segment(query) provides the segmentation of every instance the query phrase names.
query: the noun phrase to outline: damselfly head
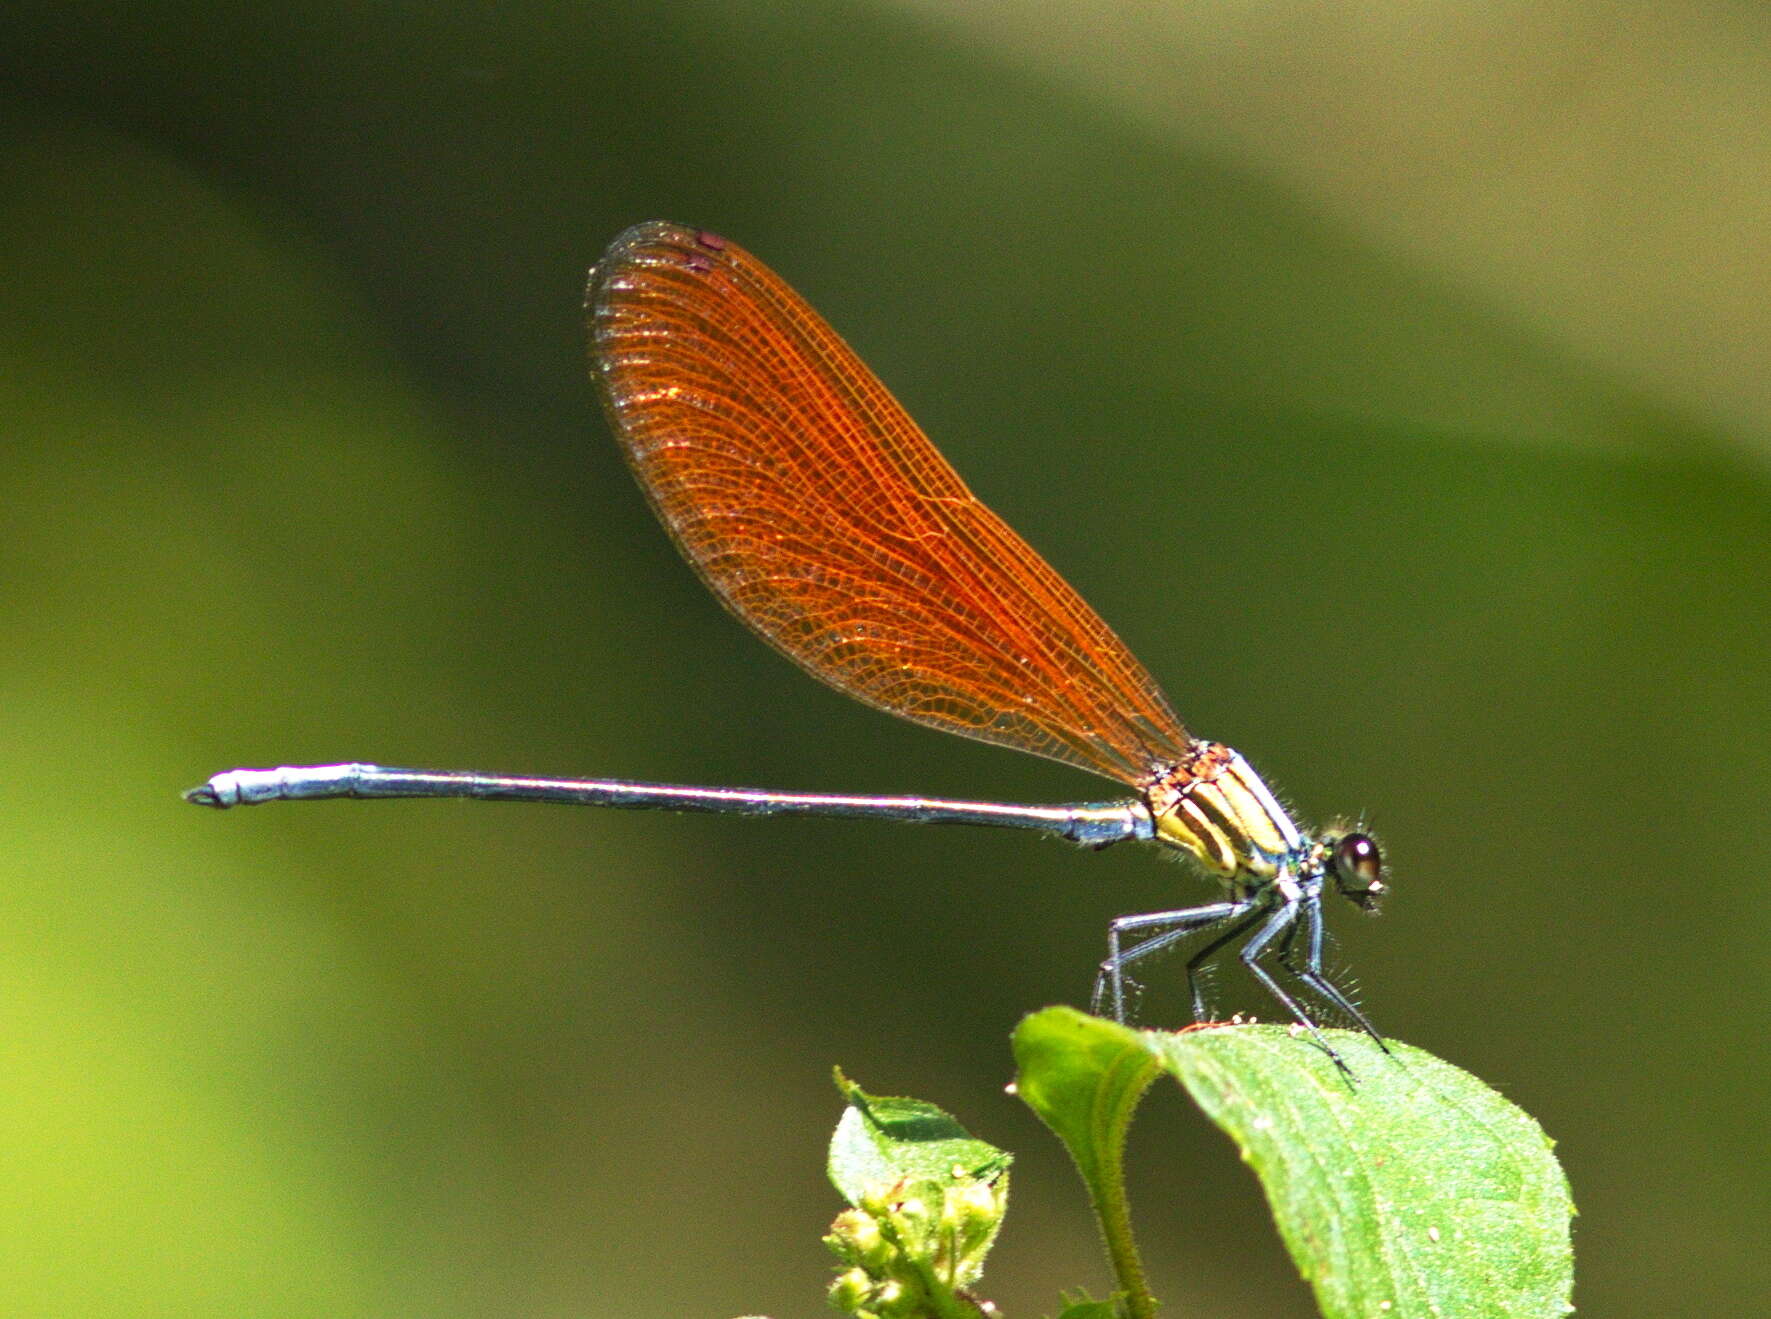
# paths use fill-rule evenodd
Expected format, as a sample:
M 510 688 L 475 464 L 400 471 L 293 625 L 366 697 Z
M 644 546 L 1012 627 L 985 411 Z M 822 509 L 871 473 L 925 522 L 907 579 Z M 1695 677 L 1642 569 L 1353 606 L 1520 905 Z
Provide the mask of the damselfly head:
M 1326 870 L 1339 892 L 1366 912 L 1375 913 L 1388 891 L 1387 872 L 1379 846 L 1372 836 L 1360 830 L 1343 830 L 1336 828 L 1324 835 L 1320 843 Z

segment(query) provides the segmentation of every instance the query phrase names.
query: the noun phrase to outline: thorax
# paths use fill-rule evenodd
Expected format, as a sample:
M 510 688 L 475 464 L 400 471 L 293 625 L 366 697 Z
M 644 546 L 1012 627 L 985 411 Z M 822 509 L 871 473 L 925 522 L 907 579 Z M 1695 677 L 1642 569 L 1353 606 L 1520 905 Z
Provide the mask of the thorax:
M 1243 880 L 1258 888 L 1275 878 L 1290 862 L 1293 866 L 1307 848 L 1303 836 L 1266 784 L 1236 750 L 1219 743 L 1199 743 L 1190 758 L 1151 779 L 1143 788 L 1157 839 L 1191 854 L 1208 870 L 1229 882 Z

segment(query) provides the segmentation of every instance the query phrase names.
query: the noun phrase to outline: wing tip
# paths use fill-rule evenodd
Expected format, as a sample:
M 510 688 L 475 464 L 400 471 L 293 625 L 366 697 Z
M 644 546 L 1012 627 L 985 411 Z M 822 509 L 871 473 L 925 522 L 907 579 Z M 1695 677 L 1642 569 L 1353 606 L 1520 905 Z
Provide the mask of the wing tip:
M 646 249 L 653 249 L 655 257 L 674 258 L 691 269 L 710 270 L 713 262 L 735 246 L 714 231 L 663 220 L 648 220 L 631 225 L 613 239 L 587 276 L 584 305 L 586 311 L 594 316 L 600 305 L 600 295 L 617 273 L 643 260 Z

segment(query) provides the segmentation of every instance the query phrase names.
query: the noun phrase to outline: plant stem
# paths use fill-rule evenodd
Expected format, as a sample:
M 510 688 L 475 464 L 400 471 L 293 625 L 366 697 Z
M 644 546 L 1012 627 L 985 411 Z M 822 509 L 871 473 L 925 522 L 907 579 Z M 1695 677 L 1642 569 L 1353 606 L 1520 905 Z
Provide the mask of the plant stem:
M 1134 1237 L 1125 1185 L 1123 1156 L 1130 1122 L 1111 1123 L 1098 1133 L 1102 1140 L 1101 1157 L 1082 1169 L 1119 1290 L 1123 1293 L 1125 1309 L 1130 1319 L 1155 1319 L 1157 1302 L 1150 1290 Z M 1140 1094 L 1159 1073 L 1153 1067 L 1146 1076 L 1132 1083 Z M 1141 1069 L 1145 1062 L 1128 1058 L 1125 1062 Z

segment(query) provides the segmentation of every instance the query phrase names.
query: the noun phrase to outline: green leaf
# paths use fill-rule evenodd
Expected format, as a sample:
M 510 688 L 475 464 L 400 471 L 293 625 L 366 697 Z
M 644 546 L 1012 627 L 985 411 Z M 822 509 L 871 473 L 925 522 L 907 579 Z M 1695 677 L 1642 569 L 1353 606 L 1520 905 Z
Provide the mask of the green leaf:
M 1123 1178 L 1123 1157 L 1127 1131 L 1138 1102 L 1162 1069 L 1141 1032 L 1067 1008 L 1050 1008 L 1023 1019 L 1014 1033 L 1013 1047 L 1018 1069 L 1015 1091 L 1062 1140 L 1088 1188 L 1128 1314 L 1140 1319 L 1154 1314 L 1155 1308 L 1133 1240 Z
M 851 1205 L 859 1207 L 864 1197 L 881 1194 L 900 1184 L 920 1184 L 944 1188 L 952 1185 L 957 1177 L 989 1181 L 1008 1168 L 1013 1156 L 970 1135 L 956 1120 L 936 1106 L 916 1099 L 867 1095 L 837 1069 L 836 1082 L 849 1104 L 835 1131 L 829 1148 L 828 1173 L 835 1187 Z
M 1470 1074 L 1409 1046 L 1390 1041 L 1391 1057 L 1363 1034 L 1325 1032 L 1357 1078 L 1351 1085 L 1319 1048 L 1280 1026 L 1247 1026 L 1169 1034 L 1143 1033 L 1153 1056 L 1180 1079 L 1208 1115 L 1233 1138 L 1262 1182 L 1283 1238 L 1328 1319 L 1429 1316 L 1557 1319 L 1572 1310 L 1571 1197 L 1546 1135 L 1530 1117 Z
M 864 1319 L 976 1319 L 984 1304 L 971 1293 L 1006 1212 L 1010 1155 L 974 1138 L 940 1108 L 915 1099 L 869 1096 L 837 1070 L 835 1080 L 849 1102 L 830 1144 L 829 1171 L 832 1181 L 852 1206 L 837 1218 L 825 1241 L 842 1266 L 827 1295 L 837 1309 Z
M 1233 1138 L 1262 1182 L 1283 1238 L 1328 1319 L 1412 1318 L 1558 1319 L 1572 1310 L 1571 1198 L 1550 1142 L 1531 1118 L 1474 1077 L 1415 1048 L 1391 1041 L 1389 1054 L 1361 1033 L 1325 1032 L 1355 1076 L 1351 1082 L 1319 1047 L 1282 1026 L 1249 1026 L 1167 1033 L 1137 1031 L 1063 1007 L 1025 1018 L 1015 1033 L 1019 1092 L 1068 1147 L 1094 1199 L 1129 1314 L 1140 1316 L 1155 1312 L 1131 1237 L 1121 1169 L 1126 1131 L 1138 1100 L 1161 1069 L 1175 1075 L 1212 1119 Z

